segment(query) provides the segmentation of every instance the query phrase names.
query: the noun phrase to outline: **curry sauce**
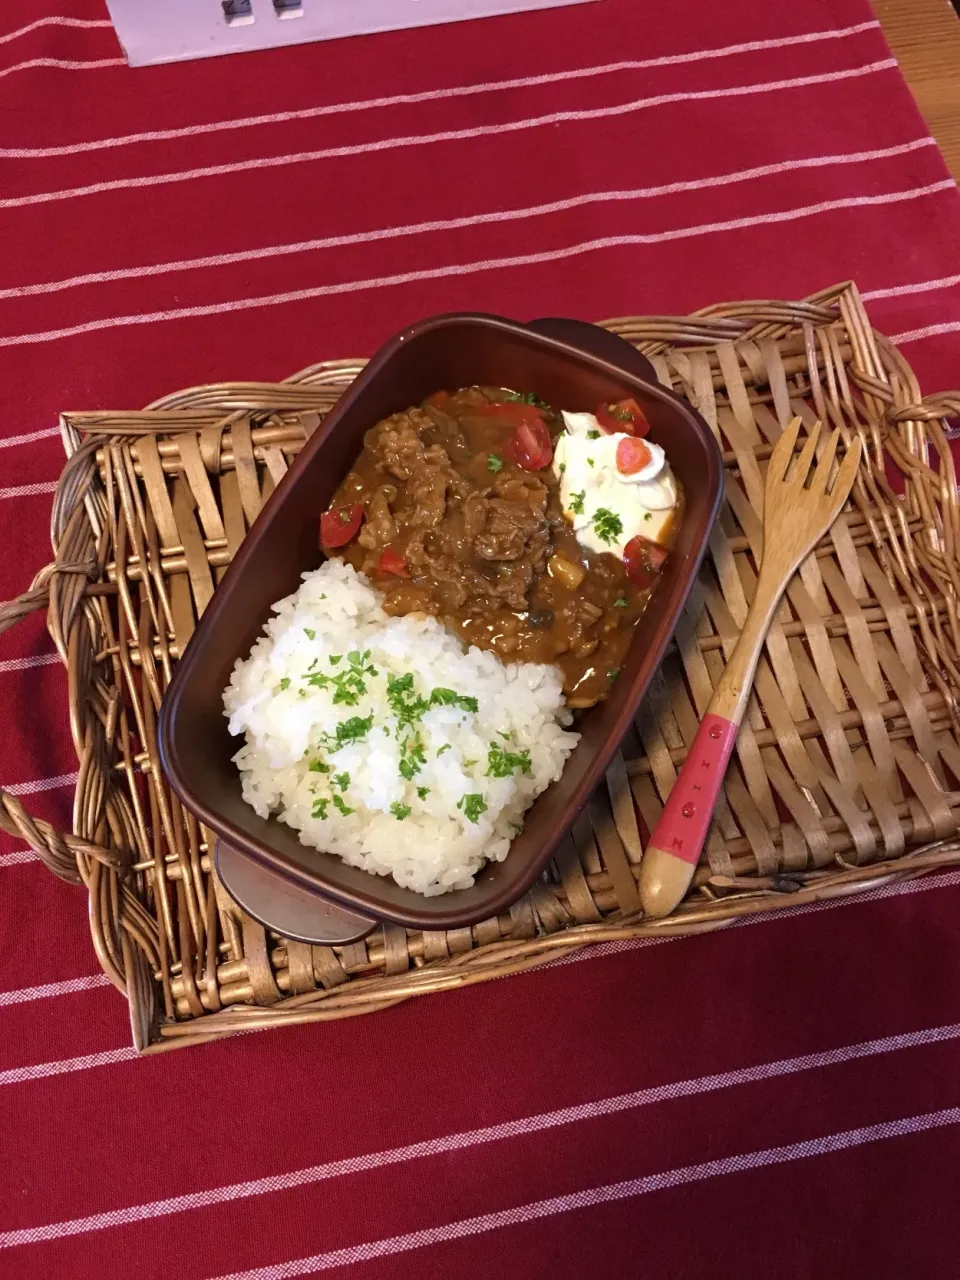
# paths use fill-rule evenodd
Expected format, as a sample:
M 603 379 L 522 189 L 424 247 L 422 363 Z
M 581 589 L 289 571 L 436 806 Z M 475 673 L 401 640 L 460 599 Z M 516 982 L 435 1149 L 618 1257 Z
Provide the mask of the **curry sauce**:
M 502 660 L 557 664 L 569 706 L 586 707 L 605 698 L 630 644 L 634 626 L 650 598 L 663 555 L 659 548 L 642 573 L 630 572 L 618 555 L 591 552 L 581 545 L 561 510 L 558 481 L 550 467 L 554 443 L 564 427 L 561 414 L 533 399 L 501 389 L 472 387 L 429 397 L 422 405 L 384 419 L 366 433 L 363 451 L 338 489 L 322 525 L 324 546 L 366 574 L 383 594 L 385 612 L 396 616 L 418 611 L 438 617 L 467 643 L 495 652 Z M 675 535 L 683 496 L 670 522 Z

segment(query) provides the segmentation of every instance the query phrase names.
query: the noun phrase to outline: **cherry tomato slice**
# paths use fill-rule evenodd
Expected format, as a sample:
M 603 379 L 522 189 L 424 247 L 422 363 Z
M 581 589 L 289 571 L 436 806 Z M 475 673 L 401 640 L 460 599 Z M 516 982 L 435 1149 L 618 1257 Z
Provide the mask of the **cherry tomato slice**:
M 487 403 L 471 407 L 468 413 L 472 416 L 497 418 L 511 423 L 516 426 L 527 425 L 536 426 L 543 423 L 543 415 L 541 409 L 522 401 L 507 401 L 509 402 Z
M 623 475 L 633 475 L 639 472 L 651 462 L 653 454 L 645 441 L 632 436 L 619 440 L 616 451 L 616 468 Z
M 321 539 L 321 546 L 326 549 L 336 548 L 349 542 L 359 530 L 363 516 L 363 507 L 359 502 L 346 507 L 331 509 L 321 515 L 320 525 Z
M 528 472 L 542 470 L 550 464 L 553 456 L 553 450 L 550 434 L 542 420 L 534 424 L 524 423 L 516 427 L 504 441 L 501 447 L 502 454 L 510 461 Z
M 608 434 L 618 432 L 640 437 L 645 436 L 649 431 L 649 423 L 643 411 L 632 397 L 613 403 L 603 403 L 597 406 L 595 415 L 601 428 Z
M 644 590 L 652 586 L 667 556 L 667 550 L 638 534 L 628 542 L 624 549 L 623 558 L 628 579 L 639 589 Z
M 376 567 L 376 572 L 381 575 L 391 574 L 402 577 L 409 577 L 409 567 L 405 556 L 395 546 L 389 545 L 382 552 Z

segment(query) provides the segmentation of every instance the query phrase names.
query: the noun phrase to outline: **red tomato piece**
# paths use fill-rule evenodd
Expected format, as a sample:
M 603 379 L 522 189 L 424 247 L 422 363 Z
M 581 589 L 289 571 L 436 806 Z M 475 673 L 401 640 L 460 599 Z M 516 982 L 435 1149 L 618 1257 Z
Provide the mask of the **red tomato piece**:
M 444 409 L 451 398 L 450 393 L 445 390 L 438 390 L 427 397 L 425 403 L 433 406 L 439 409 Z
M 547 428 L 542 420 L 535 424 L 523 423 L 515 428 L 502 444 L 501 449 L 504 456 L 510 461 L 527 471 L 537 471 L 549 466 L 553 456 L 553 445 Z
M 597 406 L 596 415 L 600 427 L 609 434 L 618 432 L 640 437 L 647 435 L 649 431 L 649 423 L 643 411 L 632 397 L 613 403 L 603 403 Z
M 488 403 L 472 407 L 469 412 L 473 416 L 498 418 L 511 423 L 516 426 L 527 425 L 536 426 L 543 423 L 543 415 L 541 409 L 522 401 L 506 401 L 508 402 Z
M 363 516 L 363 504 L 355 503 L 346 507 L 331 509 L 321 515 L 320 527 L 322 548 L 329 549 L 339 547 L 350 541 L 359 530 Z
M 644 440 L 630 436 L 619 441 L 616 452 L 616 465 L 619 472 L 624 475 L 634 475 L 648 465 L 652 459 L 652 452 Z
M 388 545 L 381 554 L 377 566 L 377 573 L 382 575 L 391 574 L 402 577 L 409 577 L 409 570 L 406 558 L 395 546 Z
M 629 541 L 624 549 L 623 558 L 628 579 L 640 589 L 644 590 L 652 586 L 667 557 L 667 550 L 638 534 Z

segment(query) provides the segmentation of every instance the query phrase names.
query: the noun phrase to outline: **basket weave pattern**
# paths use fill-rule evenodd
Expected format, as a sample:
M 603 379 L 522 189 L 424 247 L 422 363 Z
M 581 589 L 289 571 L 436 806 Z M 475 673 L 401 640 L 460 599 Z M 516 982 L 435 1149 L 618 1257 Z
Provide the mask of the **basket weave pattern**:
M 726 499 L 705 563 L 665 662 L 606 779 L 541 880 L 508 914 L 453 933 L 417 933 L 387 924 L 364 942 L 340 948 L 312 947 L 270 935 L 232 904 L 210 869 L 211 834 L 181 807 L 160 773 L 155 734 L 158 709 L 174 664 L 246 531 L 312 430 L 361 368 L 363 361 L 324 362 L 280 384 L 224 384 L 181 391 L 139 412 L 65 413 L 61 426 L 69 459 L 53 502 L 53 559 L 23 596 L 0 607 L 0 633 L 41 607 L 68 673 L 71 728 L 79 764 L 72 833 L 59 833 L 0 789 L 0 827 L 26 841 L 56 875 L 87 887 L 94 945 L 105 973 L 128 998 L 136 1047 L 156 1050 L 252 1027 L 368 1013 L 412 996 L 515 973 L 595 941 L 713 929 L 744 915 L 836 896 L 960 861 L 960 612 L 960 502 L 944 421 L 960 412 L 960 394 L 923 397 L 902 355 L 871 329 L 854 286 L 843 284 L 799 303 L 761 301 L 715 306 L 687 318 L 624 318 L 606 323 L 652 359 L 661 381 L 688 397 L 718 434 L 726 466 Z M 849 507 L 793 580 L 769 634 L 751 702 L 692 890 L 677 915 L 657 923 L 643 919 L 635 886 L 646 832 L 653 828 L 747 611 L 762 550 L 763 469 L 773 443 L 794 413 L 808 426 L 818 418 L 864 440 L 864 459 Z M 906 478 L 902 498 L 890 483 L 885 458 Z

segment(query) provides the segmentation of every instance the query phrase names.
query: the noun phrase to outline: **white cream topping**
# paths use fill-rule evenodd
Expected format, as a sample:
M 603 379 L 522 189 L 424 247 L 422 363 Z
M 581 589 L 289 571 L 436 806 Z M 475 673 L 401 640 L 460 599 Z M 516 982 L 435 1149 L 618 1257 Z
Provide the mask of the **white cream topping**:
M 646 440 L 652 458 L 639 472 L 625 476 L 617 470 L 616 457 L 619 442 L 631 438 L 625 433 L 603 433 L 594 414 L 562 411 L 566 429 L 557 440 L 552 467 L 559 479 L 561 503 L 581 545 L 594 552 L 609 552 L 621 557 L 628 542 L 639 533 L 652 542 L 662 543 L 679 497 L 676 484 L 662 448 L 653 442 Z M 619 532 L 615 532 L 617 519 L 620 524 Z

